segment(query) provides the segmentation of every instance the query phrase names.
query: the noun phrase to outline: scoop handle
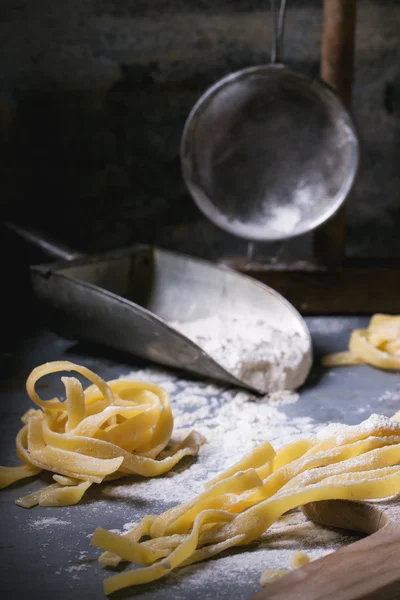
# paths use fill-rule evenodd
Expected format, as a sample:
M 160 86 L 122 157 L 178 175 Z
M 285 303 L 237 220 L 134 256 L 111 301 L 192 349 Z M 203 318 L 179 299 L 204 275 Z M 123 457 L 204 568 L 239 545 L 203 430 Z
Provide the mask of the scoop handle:
M 324 0 L 323 17 L 323 29 L 321 55 L 321 79 L 335 89 L 344 103 L 349 106 L 351 102 L 353 75 L 355 28 L 356 24 L 356 8 L 357 0 Z M 345 256 L 346 236 L 346 214 L 345 207 L 342 207 L 335 216 L 315 231 L 313 239 L 314 255 L 318 263 L 326 265 L 336 265 L 341 263 Z
M 14 223 L 9 222 L 5 222 L 2 224 L 15 233 L 21 238 L 43 251 L 49 258 L 53 258 L 57 260 L 63 260 L 70 261 L 83 256 L 82 254 L 54 240 L 50 236 L 45 236 L 34 230 L 20 226 Z

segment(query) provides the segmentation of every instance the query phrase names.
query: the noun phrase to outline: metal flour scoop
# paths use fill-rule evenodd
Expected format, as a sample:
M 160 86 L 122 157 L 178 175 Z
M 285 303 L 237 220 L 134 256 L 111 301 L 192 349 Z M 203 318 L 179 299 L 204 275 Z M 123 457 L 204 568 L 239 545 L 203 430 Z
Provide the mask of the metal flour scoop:
M 311 79 L 287 68 L 282 64 L 285 0 L 281 0 L 279 15 L 276 15 L 275 2 L 270 0 L 274 30 L 271 61 L 269 65 L 251 67 L 228 75 L 208 89 L 195 105 L 186 122 L 181 141 L 181 161 L 183 177 L 197 206 L 214 224 L 235 235 L 251 241 L 277 241 L 303 234 L 319 226 L 336 212 L 345 200 L 354 180 L 358 166 L 359 142 L 351 116 L 335 92 L 320 80 Z
M 54 330 L 67 338 L 88 340 L 136 355 L 164 365 L 177 368 L 259 392 L 264 391 L 253 387 L 235 377 L 192 341 L 170 326 L 168 322 L 197 320 L 217 314 L 255 314 L 272 325 L 279 323 L 292 334 L 298 334 L 304 349 L 303 359 L 291 379 L 293 388 L 301 385 L 308 375 L 312 362 L 312 349 L 310 333 L 303 319 L 290 303 L 272 289 L 248 277 L 205 261 L 150 246 L 137 245 L 126 249 L 89 257 L 84 257 L 39 234 L 8 223 L 10 229 L 60 262 L 31 267 L 33 290 L 43 307 L 46 319 Z

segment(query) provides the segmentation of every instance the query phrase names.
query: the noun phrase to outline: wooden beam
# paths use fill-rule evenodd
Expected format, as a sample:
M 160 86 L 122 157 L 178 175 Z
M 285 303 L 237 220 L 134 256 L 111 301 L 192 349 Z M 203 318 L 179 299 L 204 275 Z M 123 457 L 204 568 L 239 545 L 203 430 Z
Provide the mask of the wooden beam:
M 288 264 L 279 263 L 273 264 L 256 263 L 246 264 L 246 259 L 224 261 L 224 264 L 256 279 L 268 285 L 283 295 L 303 314 L 367 314 L 379 312 L 400 314 L 400 260 L 364 259 L 347 260 L 340 266 L 328 267 L 302 261 Z
M 356 19 L 356 0 L 324 0 L 321 58 L 321 79 L 335 89 L 345 105 L 350 106 L 352 91 L 354 55 L 354 46 Z M 346 209 L 343 205 L 339 212 L 314 232 L 313 239 L 315 260 L 320 264 L 331 265 L 339 264 L 344 260 L 346 243 Z

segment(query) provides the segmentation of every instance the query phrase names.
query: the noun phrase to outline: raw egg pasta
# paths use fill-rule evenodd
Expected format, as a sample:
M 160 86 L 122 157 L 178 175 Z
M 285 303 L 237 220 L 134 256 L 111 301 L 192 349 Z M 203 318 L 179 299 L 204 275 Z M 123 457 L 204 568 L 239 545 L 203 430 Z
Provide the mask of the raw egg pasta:
M 107 595 L 119 589 L 158 580 L 175 569 L 211 558 L 230 548 L 243 546 L 257 540 L 285 513 L 310 502 L 335 499 L 364 500 L 388 498 L 400 493 L 400 412 L 390 418 L 374 415 L 358 426 L 330 425 L 318 434 L 292 442 L 276 451 L 267 440 L 220 475 L 205 483 L 203 491 L 194 498 L 159 515 L 148 515 L 122 535 L 98 527 L 92 536 L 92 544 L 103 550 L 99 560 L 103 566 L 115 567 L 124 562 L 135 563 L 139 568 L 119 572 L 105 579 L 104 590 Z M 34 369 L 27 380 L 27 392 L 37 408 L 28 410 L 22 418 L 23 426 L 16 436 L 16 451 L 23 464 L 16 467 L 0 467 L 0 487 L 5 487 L 21 479 L 34 476 L 44 470 L 52 472 L 54 483 L 17 501 L 22 506 L 63 506 L 77 503 L 92 484 L 133 474 L 151 477 L 168 472 L 184 455 L 196 455 L 205 438 L 193 431 L 181 442 L 168 447 L 173 428 L 173 419 L 169 396 L 163 388 L 153 384 L 122 379 L 106 382 L 87 368 L 67 362 L 51 362 Z M 43 401 L 35 390 L 35 384 L 44 375 L 62 371 L 76 371 L 93 383 L 84 390 L 79 380 L 73 377 L 62 377 L 66 395 L 65 401 L 55 398 Z M 396 352 L 386 316 L 376 315 L 372 330 L 364 338 L 383 352 Z M 263 576 L 263 585 L 286 572 L 267 570 Z M 299 554 L 292 566 L 299 567 L 306 562 L 307 557 Z
M 282 577 L 290 571 L 283 569 L 279 569 L 267 568 L 262 574 L 259 581 L 260 585 L 264 587 Z M 299 568 L 305 565 L 310 561 L 310 557 L 306 554 L 302 552 L 297 552 L 292 556 L 291 563 L 291 568 L 294 569 Z
M 159 515 L 147 516 L 129 531 L 121 535 L 99 528 L 94 533 L 91 544 L 104 550 L 99 560 L 105 566 L 116 566 L 123 561 L 135 563 L 141 567 L 115 574 L 104 581 L 104 592 L 108 594 L 125 587 L 151 582 L 165 576 L 174 569 L 210 558 L 229 548 L 246 545 L 255 541 L 286 512 L 310 502 L 335 499 L 358 500 L 388 498 L 400 492 L 400 424 L 398 414 L 391 419 L 376 414 L 357 426 L 336 425 L 327 427 L 315 436 L 286 445 L 275 453 L 271 445 L 264 443 L 251 454 L 206 485 L 203 492 L 196 497 Z M 265 456 L 265 464 L 260 458 Z
M 194 431 L 182 442 L 167 449 L 173 429 L 173 416 L 168 393 L 161 387 L 150 383 L 121 379 L 106 382 L 87 368 L 66 361 L 48 362 L 34 369 L 28 378 L 26 386 L 29 397 L 38 408 L 28 410 L 22 418 L 23 426 L 16 436 L 16 451 L 23 464 L 16 467 L 0 467 L 0 488 L 4 488 L 19 480 L 36 475 L 44 470 L 53 472 L 54 484 L 17 500 L 18 505 L 28 508 L 38 504 L 42 506 L 62 506 L 75 504 L 80 501 L 87 489 L 93 484 L 134 474 L 149 477 L 157 476 L 168 472 L 185 456 L 197 454 L 200 446 L 206 440 Z M 93 384 L 84 390 L 79 380 L 74 377 L 62 377 L 66 395 L 65 402 L 58 399 L 42 400 L 35 389 L 35 385 L 42 376 L 61 371 L 74 371 L 86 377 Z
M 367 329 L 363 330 L 359 329 L 353 331 L 350 337 L 348 351 L 340 352 L 327 355 L 322 360 L 323 366 L 345 366 L 361 364 L 368 364 L 381 369 L 391 370 L 400 369 L 400 316 L 393 316 L 381 314 L 376 314 L 371 319 Z

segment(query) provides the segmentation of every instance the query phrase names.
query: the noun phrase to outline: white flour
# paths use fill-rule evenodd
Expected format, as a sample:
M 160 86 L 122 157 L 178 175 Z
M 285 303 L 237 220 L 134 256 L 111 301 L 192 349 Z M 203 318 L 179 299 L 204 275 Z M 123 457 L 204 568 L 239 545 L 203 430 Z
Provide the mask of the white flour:
M 300 209 L 295 206 L 276 206 L 271 209 L 269 214 L 268 225 L 270 228 L 285 234 L 291 234 L 299 224 L 302 218 L 302 213 Z
M 62 519 L 58 519 L 54 517 L 41 517 L 43 518 L 38 518 L 33 521 L 29 523 L 29 527 L 36 529 L 46 529 L 55 526 L 59 526 L 70 525 L 70 522 Z
M 356 427 L 338 423 L 332 423 L 328 425 L 317 434 L 318 440 L 325 440 L 331 437 L 335 437 L 335 441 L 338 446 L 346 443 L 350 431 L 353 436 L 356 432 L 359 436 L 363 435 L 366 437 L 372 435 L 374 431 L 380 428 L 393 431 L 393 435 L 396 435 L 398 428 L 398 424 L 386 416 L 379 414 L 372 414 Z
M 392 414 L 398 411 L 400 406 L 400 389 L 398 388 L 394 390 L 386 390 L 378 399 L 379 404 L 383 404 L 386 410 L 389 410 L 390 414 Z
M 251 386 L 263 392 L 274 391 L 286 389 L 295 389 L 303 383 L 308 367 L 308 340 L 303 338 L 299 334 L 281 330 L 272 326 L 260 317 L 255 316 L 217 315 L 205 318 L 186 322 L 170 322 L 169 324 L 196 343 L 228 371 Z

